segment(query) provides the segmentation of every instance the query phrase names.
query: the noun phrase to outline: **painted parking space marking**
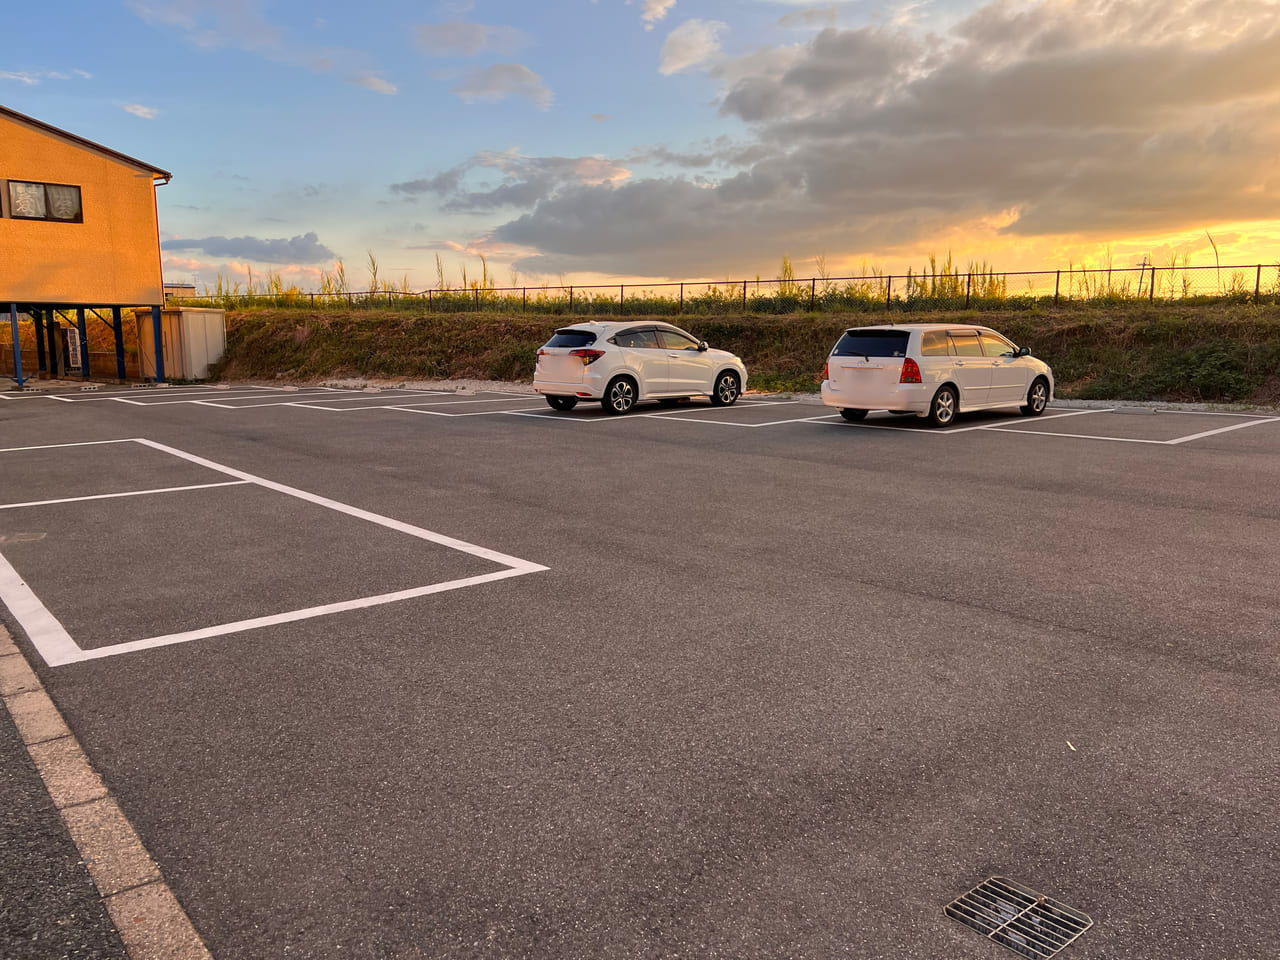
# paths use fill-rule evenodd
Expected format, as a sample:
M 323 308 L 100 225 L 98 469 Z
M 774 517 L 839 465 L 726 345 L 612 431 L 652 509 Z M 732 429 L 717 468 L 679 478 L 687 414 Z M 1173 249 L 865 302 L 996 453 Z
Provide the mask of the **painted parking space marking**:
M 390 592 L 292 610 L 198 629 L 143 638 L 92 649 L 81 648 L 53 613 L 48 610 L 9 561 L 0 553 L 0 599 L 23 627 L 34 646 L 49 666 L 58 666 L 257 629 L 417 598 L 548 570 L 548 567 L 255 475 L 146 438 L 129 438 L 84 443 L 11 448 L 1 452 L 16 452 L 117 443 L 135 443 L 232 478 L 235 482 L 202 485 L 198 488 L 253 485 L 291 497 L 498 565 L 501 570 Z M 72 498 L 76 500 L 100 499 L 96 497 Z
M 1274 417 L 1267 417 L 1227 426 L 1167 441 L 1171 445 L 1176 445 L 1216 435 L 1257 426 L 1264 423 L 1280 422 L 1280 418 Z
M 244 485 L 250 482 L 246 480 L 234 480 L 222 482 L 140 490 L 33 501 L 5 504 L 0 504 L 0 510 L 14 509 L 120 498 L 218 488 L 222 487 Z
M 398 398 L 390 398 L 392 402 L 388 403 L 388 397 L 369 397 L 370 404 L 359 406 L 334 406 L 333 403 L 347 403 L 346 399 L 331 401 L 308 401 L 296 402 L 292 405 L 333 412 L 343 412 L 367 409 L 391 409 L 409 412 L 426 412 L 427 408 L 497 404 L 529 403 L 533 399 L 526 395 L 509 395 L 500 397 L 481 399 L 448 399 L 412 400 L 403 401 Z M 478 411 L 485 413 L 499 413 L 504 411 Z M 441 415 L 454 415 L 445 412 Z
M 812 418 L 811 422 L 825 422 L 831 425 L 862 429 L 888 430 L 943 437 L 984 430 L 992 431 L 1036 433 L 1038 431 L 1016 430 L 1000 427 L 998 423 L 992 424 L 978 424 L 962 427 L 949 427 L 938 430 L 923 422 L 913 426 L 895 426 L 889 423 L 846 422 L 842 419 Z M 1039 419 L 1043 421 L 1096 413 L 1110 412 L 1104 409 L 1084 410 L 1042 415 Z M 1044 435 L 1069 437 L 1076 435 L 1043 431 Z
M 992 425 L 988 429 L 994 432 L 1021 433 L 1070 439 L 1079 439 L 1153 445 L 1178 445 L 1220 434 L 1279 421 L 1280 417 L 1240 413 L 1225 413 L 1218 411 L 1192 411 L 1121 407 L 1106 409 L 1112 416 L 1097 425 L 1110 429 L 1116 429 L 1115 433 L 1076 433 L 1069 430 L 1040 430 L 1028 425 Z M 1239 422 L 1208 430 L 1187 431 L 1194 417 L 1232 418 Z M 1076 411 L 1080 413 L 1095 411 Z

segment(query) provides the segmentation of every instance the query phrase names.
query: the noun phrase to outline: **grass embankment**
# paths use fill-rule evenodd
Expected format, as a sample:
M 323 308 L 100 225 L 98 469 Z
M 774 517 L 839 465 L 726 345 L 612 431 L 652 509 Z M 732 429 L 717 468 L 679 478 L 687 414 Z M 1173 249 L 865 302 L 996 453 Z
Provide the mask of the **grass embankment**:
M 1053 366 L 1060 396 L 1087 399 L 1275 404 L 1280 402 L 1280 306 L 1242 304 L 1176 305 L 1155 303 L 1018 311 L 945 311 L 904 315 L 826 314 L 759 316 L 672 317 L 673 321 L 715 346 L 736 352 L 748 366 L 751 388 L 766 390 L 816 390 L 829 349 L 846 326 L 882 322 L 977 322 L 997 329 Z M 384 308 L 346 311 L 297 308 L 229 311 L 227 355 L 214 372 L 219 379 L 312 379 L 339 378 L 531 380 L 537 347 L 566 319 L 476 314 L 429 314 Z

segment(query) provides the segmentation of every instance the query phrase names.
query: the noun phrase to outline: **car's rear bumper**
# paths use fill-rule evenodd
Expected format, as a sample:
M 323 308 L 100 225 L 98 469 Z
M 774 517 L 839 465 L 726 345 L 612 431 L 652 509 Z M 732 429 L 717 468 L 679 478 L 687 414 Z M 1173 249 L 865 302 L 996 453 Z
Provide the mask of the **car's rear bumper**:
M 535 376 L 533 384 L 535 392 L 545 395 L 560 396 L 570 396 L 582 399 L 600 399 L 603 395 L 604 382 L 601 376 L 586 371 L 580 381 L 557 381 L 541 379 Z
M 923 415 L 928 412 L 934 390 L 933 385 L 921 384 L 894 384 L 871 390 L 864 388 L 854 390 L 834 388 L 829 380 L 822 383 L 821 396 L 824 404 L 841 409 L 912 411 Z

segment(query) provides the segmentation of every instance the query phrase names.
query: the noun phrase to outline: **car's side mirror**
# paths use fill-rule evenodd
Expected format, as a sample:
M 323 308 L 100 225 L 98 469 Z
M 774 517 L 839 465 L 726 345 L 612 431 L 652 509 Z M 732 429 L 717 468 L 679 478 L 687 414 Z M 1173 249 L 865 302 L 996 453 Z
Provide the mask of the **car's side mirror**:
M 1030 350 L 1028 346 L 1023 346 L 1017 349 L 1016 356 L 1021 357 L 1030 355 Z
M 709 344 L 705 341 L 700 341 L 698 345 L 698 351 L 703 352 L 709 350 Z

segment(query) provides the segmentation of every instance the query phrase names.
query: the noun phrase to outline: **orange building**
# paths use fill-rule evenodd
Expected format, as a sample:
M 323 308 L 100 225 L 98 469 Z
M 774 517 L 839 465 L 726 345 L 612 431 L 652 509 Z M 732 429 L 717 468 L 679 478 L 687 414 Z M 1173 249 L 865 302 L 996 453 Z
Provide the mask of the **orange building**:
M 20 325 L 25 315 L 33 324 L 38 376 L 89 376 L 88 319 L 105 324 L 115 342 L 116 379 L 125 379 L 124 342 L 121 312 L 124 308 L 151 307 L 154 337 L 159 344 L 161 310 L 164 298 L 155 187 L 170 182 L 170 173 L 0 105 L 0 310 L 7 311 L 13 335 L 13 375 L 23 382 Z M 163 380 L 162 364 L 155 379 Z

